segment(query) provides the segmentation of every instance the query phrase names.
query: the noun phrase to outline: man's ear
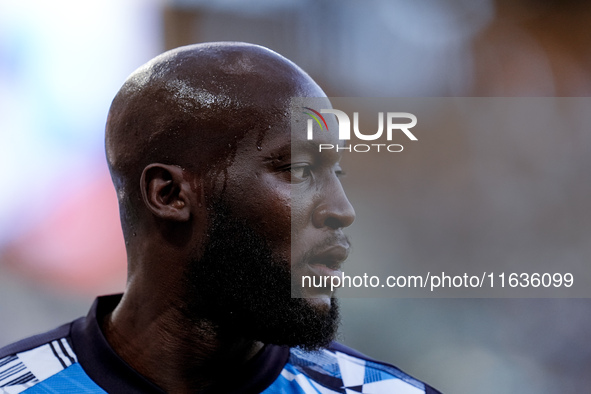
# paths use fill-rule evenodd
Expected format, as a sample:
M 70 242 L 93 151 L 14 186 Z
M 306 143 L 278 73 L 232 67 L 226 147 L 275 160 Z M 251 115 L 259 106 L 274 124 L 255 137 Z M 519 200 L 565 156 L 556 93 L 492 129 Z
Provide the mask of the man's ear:
M 156 216 L 162 219 L 182 222 L 188 221 L 191 215 L 191 188 L 189 182 L 183 178 L 183 169 L 178 166 L 157 163 L 153 163 L 145 167 L 141 176 L 141 187 L 142 199 L 150 211 Z

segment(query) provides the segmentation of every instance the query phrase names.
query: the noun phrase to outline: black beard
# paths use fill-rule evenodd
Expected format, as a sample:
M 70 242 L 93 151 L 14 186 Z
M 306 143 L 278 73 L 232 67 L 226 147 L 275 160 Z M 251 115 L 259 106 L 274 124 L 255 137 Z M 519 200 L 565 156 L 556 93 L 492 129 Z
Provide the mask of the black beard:
M 265 239 L 256 231 L 256 227 L 233 215 L 225 204 L 216 203 L 210 211 L 210 225 L 205 246 L 194 254 L 202 256 L 189 263 L 185 277 L 186 301 L 183 310 L 187 318 L 196 322 L 206 320 L 213 324 L 220 335 L 279 345 L 297 346 L 307 350 L 314 350 L 328 345 L 335 337 L 339 323 L 338 301 L 333 297 L 330 308 L 316 307 L 304 298 L 292 298 L 290 262 L 275 256 Z

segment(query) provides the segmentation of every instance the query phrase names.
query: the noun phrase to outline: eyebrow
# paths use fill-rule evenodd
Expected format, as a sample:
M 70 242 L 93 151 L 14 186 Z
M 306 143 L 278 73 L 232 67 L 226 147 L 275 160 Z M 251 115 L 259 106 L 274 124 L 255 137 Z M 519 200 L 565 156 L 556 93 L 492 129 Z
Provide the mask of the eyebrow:
M 306 140 L 302 142 L 290 143 L 291 149 L 296 149 L 304 151 L 312 151 L 316 153 L 318 150 L 318 143 L 312 140 Z
M 316 157 L 321 158 L 325 160 L 336 162 L 340 162 L 342 158 L 342 152 L 337 152 L 334 150 L 323 151 L 321 154 L 319 151 L 319 142 L 312 140 L 298 141 L 295 146 L 292 146 L 292 152 L 295 153 L 303 152 L 306 153 L 312 153 Z M 339 146 L 342 145 L 340 140 L 339 142 Z
M 281 160 L 286 159 L 286 156 L 291 157 L 292 154 L 299 154 L 303 153 L 307 154 L 311 154 L 315 157 L 334 162 L 340 162 L 344 153 L 333 150 L 324 151 L 320 154 L 319 150 L 319 142 L 312 140 L 300 140 L 294 143 L 290 141 L 273 150 L 274 154 L 268 157 L 265 157 L 265 161 L 272 161 L 280 159 Z M 339 146 L 341 146 L 342 141 L 339 141 Z

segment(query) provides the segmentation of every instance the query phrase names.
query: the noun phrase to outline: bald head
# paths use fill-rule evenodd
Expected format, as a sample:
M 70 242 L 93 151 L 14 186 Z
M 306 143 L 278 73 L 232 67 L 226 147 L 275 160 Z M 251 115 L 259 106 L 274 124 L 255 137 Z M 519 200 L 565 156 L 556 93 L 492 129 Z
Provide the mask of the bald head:
M 106 146 L 107 160 L 122 208 L 122 218 L 125 233 L 126 222 L 137 216 L 136 204 L 140 203 L 139 180 L 144 169 L 152 163 L 170 164 L 204 175 L 212 171 L 218 172 L 226 166 L 240 140 L 248 133 L 259 133 L 262 141 L 266 132 L 278 127 L 289 130 L 289 111 L 290 98 L 296 96 L 324 96 L 323 92 L 310 77 L 291 61 L 264 47 L 241 43 L 210 43 L 182 47 L 162 54 L 138 69 L 128 78 L 114 99 L 109 114 L 106 129 Z
M 107 158 L 119 199 L 121 220 L 126 243 L 129 275 L 125 296 L 112 316 L 112 326 L 127 332 L 120 335 L 122 347 L 136 339 L 138 327 L 150 326 L 170 353 L 192 356 L 179 359 L 182 363 L 197 359 L 190 349 L 212 349 L 221 353 L 247 345 L 248 355 L 265 343 L 317 347 L 328 343 L 335 334 L 338 313 L 330 289 L 292 290 L 292 280 L 316 272 L 314 267 L 324 263 L 331 273 L 346 255 L 349 244 L 342 231 L 355 217 L 338 178 L 340 154 L 318 154 L 302 133 L 292 133 L 292 97 L 326 97 L 318 85 L 295 64 L 266 48 L 242 43 L 219 43 L 182 47 L 159 56 L 132 74 L 114 99 L 107 122 L 106 137 Z M 315 142 L 337 145 L 336 118 L 327 117 L 332 132 L 318 133 Z M 145 352 L 145 343 L 138 344 L 138 352 L 130 351 L 130 356 L 160 354 L 161 349 L 152 345 L 153 352 Z M 178 337 L 188 339 L 174 347 Z M 246 359 L 243 354 L 228 365 Z M 196 369 L 187 369 L 187 376 L 191 376 Z M 322 108 L 331 104 L 324 98 Z M 158 364 L 155 375 L 161 372 Z

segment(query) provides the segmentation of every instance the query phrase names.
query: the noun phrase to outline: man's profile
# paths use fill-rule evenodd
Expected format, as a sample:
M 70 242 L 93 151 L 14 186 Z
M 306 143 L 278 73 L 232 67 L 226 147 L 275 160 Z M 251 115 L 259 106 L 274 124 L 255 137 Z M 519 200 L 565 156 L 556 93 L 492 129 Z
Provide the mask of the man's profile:
M 97 298 L 88 316 L 41 335 L 24 340 L 0 350 L 0 392 L 190 393 L 419 393 L 436 391 L 390 365 L 377 362 L 333 341 L 338 327 L 338 303 L 329 288 L 296 288 L 292 298 L 292 277 L 336 275 L 350 247 L 343 230 L 353 222 L 355 213 L 340 184 L 339 154 L 330 152 L 319 155 L 304 139 L 290 134 L 290 101 L 292 97 L 326 97 L 318 85 L 294 63 L 263 47 L 239 43 L 215 43 L 182 47 L 162 54 L 132 73 L 115 97 L 107 119 L 105 144 L 108 164 L 119 201 L 121 222 L 128 256 L 128 279 L 125 294 Z M 335 133 L 323 133 L 320 142 L 338 144 Z

